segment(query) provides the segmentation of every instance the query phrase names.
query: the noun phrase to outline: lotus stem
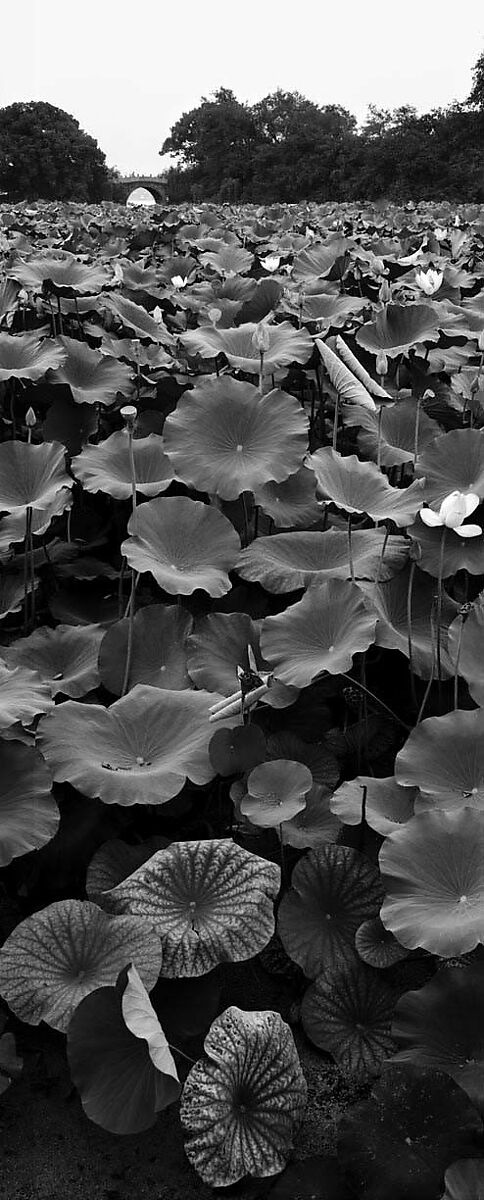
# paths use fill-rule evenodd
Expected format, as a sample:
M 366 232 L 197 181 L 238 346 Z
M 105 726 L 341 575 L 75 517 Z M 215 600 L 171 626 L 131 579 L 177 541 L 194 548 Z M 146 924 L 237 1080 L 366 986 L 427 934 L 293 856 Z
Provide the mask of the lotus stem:
M 409 577 L 407 589 L 407 634 L 409 663 L 410 683 L 412 702 L 416 710 L 418 705 L 415 683 L 415 675 L 413 661 L 412 622 L 412 603 L 414 579 L 416 564 L 415 560 L 412 560 L 410 567 Z
M 355 576 L 353 555 L 352 548 L 352 514 L 349 512 L 347 530 L 348 542 L 348 549 L 349 565 L 351 581 L 354 585 L 355 581 Z
M 432 652 L 431 671 L 420 709 L 418 714 L 416 724 L 418 725 L 422 720 L 434 678 L 435 666 L 435 634 L 433 620 L 433 607 L 430 615 L 432 646 Z
M 415 419 L 414 440 L 414 444 L 413 465 L 415 470 L 417 462 L 418 452 L 419 427 L 420 421 L 421 399 L 419 395 L 417 401 Z
M 443 582 L 444 560 L 447 528 L 444 524 L 442 531 L 439 561 L 438 585 L 437 602 L 437 629 L 436 633 L 437 641 L 437 671 L 439 686 L 441 683 L 442 678 L 441 671 L 441 628 L 442 614 L 443 592 Z
M 411 727 L 405 722 L 377 696 L 369 689 L 360 682 L 347 674 L 341 671 L 341 676 L 347 680 L 351 685 L 362 690 L 393 718 L 394 722 L 395 721 L 408 732 L 411 732 Z
M 128 436 L 128 447 L 131 481 L 132 514 L 131 519 L 133 532 L 136 532 L 136 516 L 137 510 L 136 487 L 136 473 L 133 444 L 133 436 L 137 413 L 134 406 L 128 405 L 121 410 L 121 414 L 126 423 L 126 428 Z M 131 568 L 131 586 L 129 602 L 127 611 L 129 620 L 125 666 L 121 696 L 123 696 L 128 692 L 129 676 L 131 667 L 134 627 L 135 603 L 135 595 L 138 578 L 135 573 L 134 568 Z M 139 373 L 140 369 L 139 358 L 137 362 L 138 380 L 138 397 L 139 395 Z
M 243 511 L 244 521 L 244 528 L 245 546 L 248 546 L 250 542 L 250 526 L 247 503 L 246 499 L 245 492 L 241 492 L 241 498 Z
M 338 425 L 339 419 L 340 396 L 338 392 L 337 395 L 335 404 L 333 430 L 332 447 L 336 452 L 337 446 Z
M 261 347 L 260 352 L 260 356 L 259 379 L 259 393 L 262 397 L 263 393 L 264 383 L 264 351 Z
M 458 689 L 459 671 L 461 648 L 462 644 L 463 630 L 467 613 L 462 608 L 459 617 L 460 615 L 460 621 L 454 670 L 453 689 L 454 710 L 458 710 Z
M 29 553 L 31 532 L 32 512 L 31 506 L 26 506 L 26 517 L 24 547 L 24 568 L 23 575 L 24 597 L 24 635 L 27 635 L 29 626 L 29 580 L 30 576 L 29 567 Z
M 381 572 L 383 565 L 384 556 L 387 544 L 389 537 L 389 529 L 385 527 L 385 535 L 383 540 L 381 553 L 379 559 L 375 581 L 375 589 L 379 584 Z
M 383 406 L 381 403 L 378 414 L 377 439 L 377 459 L 376 464 L 378 469 L 381 469 L 381 431 L 383 410 Z
M 59 323 L 59 329 L 60 335 L 63 335 L 63 326 L 62 315 L 61 298 L 59 292 L 57 295 L 58 323 Z
M 359 851 L 363 852 L 365 836 L 366 822 L 367 789 L 367 785 L 360 785 L 362 792 L 361 817 L 360 823 L 359 844 Z

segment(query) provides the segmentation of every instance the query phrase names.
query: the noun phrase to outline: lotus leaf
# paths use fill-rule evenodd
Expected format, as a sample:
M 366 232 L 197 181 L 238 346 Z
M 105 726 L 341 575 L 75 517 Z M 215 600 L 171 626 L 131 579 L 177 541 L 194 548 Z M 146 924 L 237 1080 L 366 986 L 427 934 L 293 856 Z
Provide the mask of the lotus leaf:
M 146 923 L 133 916 L 110 916 L 89 901 L 69 899 L 56 902 L 28 917 L 17 926 L 0 948 L 0 993 L 14 1013 L 23 1021 L 35 1025 L 43 1021 L 64 1033 L 79 1002 L 98 987 L 114 983 L 124 965 L 130 961 L 135 964 L 148 988 L 153 988 L 161 968 L 161 951 L 159 939 Z
M 414 814 L 415 802 L 418 792 L 417 786 L 404 787 L 397 783 L 394 777 L 378 778 L 371 776 L 357 776 L 354 780 L 344 781 L 336 791 L 331 799 L 331 809 L 344 824 L 355 825 L 361 822 L 364 808 L 364 814 L 367 824 L 378 833 L 385 836 L 401 825 L 409 821 Z
M 228 777 L 250 770 L 265 759 L 266 749 L 266 742 L 262 730 L 256 725 L 242 725 L 232 729 L 226 728 L 219 728 L 212 737 L 209 748 L 210 759 L 217 774 Z
M 190 690 L 174 691 L 139 684 L 108 709 L 98 705 L 67 701 L 40 724 L 41 746 L 56 782 L 67 781 L 86 795 L 101 798 L 105 804 L 164 804 L 182 789 L 187 777 L 197 784 L 207 783 L 215 775 L 207 751 L 213 728 L 209 723 L 209 706 L 220 697 Z
M 349 513 L 366 513 L 375 521 L 390 519 L 399 527 L 410 524 L 423 502 L 422 481 L 418 480 L 405 489 L 392 488 L 375 463 L 363 463 L 354 455 L 343 456 L 330 447 L 323 447 L 310 456 L 307 461 L 315 473 L 320 490 L 326 499 Z
M 53 697 L 60 693 L 76 699 L 99 685 L 99 675 L 97 664 L 99 649 L 104 633 L 101 625 L 86 625 L 82 627 L 59 625 L 54 629 L 44 626 L 38 628 L 29 636 L 18 640 L 4 649 L 4 659 L 8 667 L 24 666 L 32 668 L 49 687 Z
M 330 1054 L 342 1069 L 362 1078 L 379 1074 L 382 1062 L 391 1055 L 394 1045 L 390 1030 L 394 1004 L 393 992 L 377 972 L 357 961 L 340 969 L 331 970 L 319 976 L 304 994 L 301 1012 L 302 1025 L 309 1039 L 319 1048 Z
M 81 342 L 68 337 L 60 337 L 59 342 L 65 352 L 63 364 L 58 366 L 50 382 L 68 385 L 75 402 L 81 404 L 98 404 L 113 405 L 119 392 L 126 396 L 132 392 L 132 371 L 127 365 L 88 347 L 85 342 Z
M 354 374 L 321 339 L 316 339 L 316 344 L 323 362 L 325 369 L 334 388 L 342 400 L 346 403 L 359 405 L 363 408 L 372 412 L 376 412 L 376 406 L 374 400 L 363 384 Z
M 47 713 L 53 706 L 50 689 L 46 683 L 41 680 L 37 672 L 20 666 L 9 669 L 0 659 L 0 730 L 3 732 L 16 722 L 20 722 L 24 725 L 30 725 L 36 716 L 42 713 Z
M 0 511 L 18 515 L 25 514 L 27 508 L 46 510 L 55 504 L 55 514 L 60 512 L 70 504 L 69 490 L 72 486 L 72 479 L 65 473 L 65 447 L 58 443 L 46 443 L 35 445 L 14 441 L 0 443 Z
M 43 846 L 55 836 L 59 822 L 59 812 L 52 794 L 52 780 L 47 767 L 40 753 L 32 747 L 25 746 L 19 741 L 7 741 L 0 739 L 0 774 L 2 781 L 2 791 L 0 797 L 0 867 L 5 866 L 13 859 Z
M 306 527 L 315 524 L 321 516 L 321 508 L 315 496 L 316 480 L 314 475 L 304 466 L 280 483 L 272 481 L 254 489 L 254 501 L 273 521 L 277 527 Z
M 384 927 L 379 916 L 362 923 L 355 935 L 355 944 L 359 957 L 369 966 L 380 969 L 385 969 L 408 957 L 408 952 L 397 940 L 391 932 Z
M 23 1060 L 17 1055 L 15 1037 L 11 1032 L 3 1033 L 3 1031 L 6 1021 L 4 1017 L 0 1014 L 0 1095 L 2 1095 L 9 1087 L 13 1079 L 20 1075 L 23 1067 Z
M 48 339 L 40 340 L 38 330 L 16 335 L 0 332 L 0 383 L 13 378 L 22 379 L 28 379 L 35 382 L 42 378 L 49 368 L 58 368 L 65 358 L 65 352 L 60 345 Z
M 318 242 L 304 248 L 294 259 L 292 274 L 292 278 L 295 282 L 302 283 L 316 279 L 320 279 L 328 276 L 339 258 L 343 258 L 351 244 L 347 239 L 337 236 L 329 237 L 324 243 Z
M 145 308 L 120 295 L 111 295 L 104 298 L 104 305 L 119 318 L 125 328 L 133 331 L 135 337 L 149 339 L 153 342 L 170 346 L 174 345 L 174 339 L 167 329 L 162 320 L 158 321 L 148 314 Z
M 340 768 L 338 762 L 325 743 L 321 742 L 310 743 L 306 742 L 296 734 L 285 729 L 280 732 L 269 736 L 267 744 L 267 754 L 270 759 L 291 759 L 303 764 L 309 768 L 315 783 L 320 784 L 331 790 L 336 786 L 340 776 Z
M 423 948 L 444 958 L 462 954 L 475 948 L 484 939 L 484 812 L 471 808 L 465 808 L 455 811 L 430 811 L 417 814 L 401 829 L 390 835 L 384 842 L 379 858 L 386 895 L 380 915 L 385 927 L 394 933 L 400 943 L 410 949 Z
M 91 436 L 97 432 L 99 417 L 97 408 L 91 405 L 76 403 L 67 389 L 59 388 L 54 394 L 55 398 L 49 407 L 43 425 L 43 433 L 45 441 L 57 441 L 63 443 L 70 455 L 78 454 Z
M 42 252 L 26 261 L 19 259 L 9 268 L 9 277 L 14 278 L 25 288 L 39 291 L 48 283 L 59 295 L 69 296 L 88 293 L 93 294 L 98 291 L 110 281 L 109 272 L 100 264 L 88 264 L 77 260 L 74 254 L 60 250 L 48 253 Z
M 365 603 L 357 585 L 338 579 L 312 584 L 301 601 L 291 606 L 282 613 L 264 620 L 261 635 L 261 651 L 282 683 L 304 687 L 324 671 L 336 675 L 351 669 L 354 653 L 365 651 L 375 638 L 376 617 Z
M 484 1109 L 484 1032 L 482 1018 L 484 999 L 484 964 L 477 963 L 467 967 L 451 967 L 439 971 L 421 990 L 406 992 L 399 1000 L 396 1008 L 392 1032 L 397 1043 L 402 1047 L 394 1057 L 394 1061 L 402 1063 L 413 1062 L 439 1069 L 449 1074 L 464 1090 L 481 1113 Z
M 454 429 L 439 437 L 428 447 L 420 457 L 417 466 L 417 474 L 425 479 L 423 498 L 437 508 L 448 495 L 456 490 L 464 494 L 473 493 L 484 499 L 484 431 L 473 428 L 466 429 Z
M 398 783 L 406 787 L 420 787 L 421 795 L 416 800 L 415 811 L 419 812 L 429 809 L 442 808 L 456 810 L 466 807 L 482 808 L 484 799 L 484 708 L 473 710 L 457 710 L 442 716 L 427 718 L 413 729 L 395 761 L 395 775 Z
M 341 822 L 332 812 L 330 807 L 331 791 L 322 784 L 315 783 L 305 797 L 305 808 L 291 819 L 283 822 L 281 828 L 281 839 L 284 844 L 288 844 L 298 849 L 309 848 L 316 849 L 329 843 L 336 842 L 342 829 Z
M 472 608 L 466 619 L 461 633 L 461 618 L 455 620 L 449 629 L 449 648 L 454 660 L 458 662 L 459 675 L 465 679 L 468 685 L 470 694 L 476 703 L 484 707 L 484 673 L 483 669 L 484 657 L 484 593 L 481 593 L 476 599 Z
M 111 911 L 134 914 L 156 931 L 162 942 L 163 956 L 163 975 L 170 978 L 204 975 L 220 962 L 242 961 L 254 956 L 266 945 L 274 931 L 273 903 L 279 890 L 280 872 L 277 866 L 245 850 L 228 839 L 176 842 L 156 853 L 128 878 L 104 895 L 103 903 Z
M 342 1173 L 334 1157 L 312 1156 L 291 1164 L 283 1173 L 269 1194 L 269 1200 L 349 1200 L 349 1193 Z
M 156 687 L 175 691 L 190 687 L 187 666 L 188 637 L 192 626 L 192 619 L 189 613 L 180 607 L 164 605 L 147 605 L 135 614 L 132 631 L 131 658 L 128 680 L 128 691 L 137 684 L 146 684 Z M 129 621 L 125 619 L 112 624 L 105 634 L 99 650 L 99 672 L 104 686 L 114 695 L 120 696 L 123 686 L 128 640 Z M 222 690 L 215 687 L 206 690 Z
M 437 1200 L 441 1197 L 445 1170 L 456 1158 L 474 1154 L 482 1129 L 481 1119 L 464 1092 L 448 1076 L 435 1070 L 419 1068 L 409 1064 L 404 1067 L 385 1064 L 381 1078 L 368 1098 L 350 1109 L 340 1121 L 338 1133 L 338 1157 L 358 1195 L 365 1200 Z
M 258 389 L 249 384 L 224 377 L 202 381 L 180 399 L 175 412 L 167 418 L 164 428 L 164 446 L 178 477 L 199 490 L 217 494 L 225 500 L 234 500 L 245 491 L 253 491 L 270 480 L 283 481 L 300 467 L 307 447 L 308 422 L 301 405 L 294 397 L 279 390 L 260 396 Z
M 397 650 L 408 658 L 410 652 L 408 615 L 410 610 L 411 622 L 412 671 L 424 680 L 430 678 L 435 660 L 435 631 L 432 620 L 434 608 L 435 584 L 413 564 L 413 575 L 409 564 L 390 580 L 385 580 L 382 572 L 378 585 L 360 584 L 365 594 L 374 606 L 378 614 L 375 643 L 387 649 Z M 454 664 L 448 647 L 449 627 L 459 609 L 457 603 L 444 592 L 441 609 L 441 677 L 445 678 L 454 673 Z
M 254 653 L 257 663 L 262 668 L 262 660 L 260 656 L 258 635 L 256 627 L 246 612 L 240 613 L 210 613 L 196 621 L 194 629 L 188 639 L 188 671 L 195 685 L 208 691 L 215 691 L 228 696 L 233 694 L 240 686 L 236 667 L 241 666 L 246 672 L 249 668 L 248 647 Z
M 168 593 L 189 595 L 199 588 L 218 598 L 230 589 L 229 572 L 234 565 L 240 546 L 239 538 L 232 524 L 215 508 L 181 495 L 171 498 L 159 498 L 145 502 L 132 515 L 128 523 L 128 538 L 121 544 L 121 552 L 136 571 L 151 573 L 160 587 Z
M 291 888 L 282 898 L 278 916 L 278 933 L 287 953 L 303 970 L 308 977 L 313 979 L 328 969 L 353 961 L 355 957 L 354 936 L 363 920 L 377 915 L 383 894 L 377 870 L 368 859 L 349 847 L 329 844 L 309 853 L 297 863 L 292 875 Z
M 440 321 L 432 305 L 423 305 L 413 304 L 409 305 L 387 304 L 376 316 L 375 320 L 365 324 L 358 330 L 356 341 L 364 349 L 376 355 L 383 350 L 387 356 L 393 358 L 406 353 L 417 344 L 429 342 L 436 343 L 439 339 Z
M 134 872 L 140 866 L 150 858 L 156 851 L 169 845 L 169 839 L 158 835 L 154 835 L 145 841 L 133 845 L 116 838 L 111 839 L 101 845 L 92 858 L 87 871 L 86 882 L 86 893 L 89 899 L 102 905 L 102 893 L 111 889 Z
M 136 968 L 132 965 L 122 971 L 115 986 L 97 988 L 82 1000 L 74 1014 L 68 1028 L 67 1051 L 72 1078 L 80 1094 L 83 1108 L 87 1116 L 97 1124 L 115 1134 L 134 1134 L 149 1128 L 155 1123 L 157 1113 L 178 1099 L 181 1089 L 174 1061 L 165 1036 Z
M 187 1137 L 185 1149 L 190 1161 L 204 1181 L 211 1187 L 228 1186 L 249 1174 L 258 1177 L 276 1174 L 285 1166 L 306 1102 L 307 1088 L 290 1029 L 277 1012 L 243 1012 L 233 1005 L 214 1021 L 204 1043 L 205 1056 L 191 1069 L 184 1086 L 180 1114 Z
M 240 553 L 236 566 L 237 573 L 244 579 L 261 583 L 266 590 L 277 593 L 294 591 L 325 579 L 350 579 L 350 571 L 347 535 L 341 531 L 330 529 L 326 531 L 302 531 L 259 537 Z M 390 537 L 386 541 L 384 558 L 381 562 L 385 535 L 377 530 L 358 530 L 352 534 L 352 553 L 355 578 L 372 579 L 379 573 L 381 581 L 391 578 L 398 572 L 398 581 L 408 553 L 405 540 L 401 537 Z
M 293 760 L 277 759 L 267 762 L 262 762 L 251 770 L 247 780 L 247 794 L 241 802 L 241 812 L 255 825 L 266 828 L 279 826 L 285 821 L 289 821 L 305 808 L 306 798 L 313 784 L 313 778 L 310 770 L 303 764 Z
M 440 1200 L 484 1200 L 484 1162 L 482 1158 L 466 1158 L 453 1163 L 445 1173 L 445 1191 Z
M 222 245 L 214 252 L 209 251 L 202 254 L 201 261 L 203 265 L 212 267 L 216 272 L 222 276 L 230 276 L 238 274 L 243 274 L 249 271 L 253 265 L 254 259 L 253 255 L 241 246 L 236 244 L 230 245 Z
M 231 366 L 250 374 L 260 374 L 260 353 L 252 339 L 258 326 L 252 321 L 233 329 L 218 329 L 213 326 L 206 326 L 182 335 L 181 340 L 190 355 L 200 354 L 205 358 L 214 358 L 223 353 Z M 311 356 L 313 349 L 313 340 L 305 329 L 297 330 L 287 321 L 277 325 L 270 325 L 264 322 L 263 327 L 267 332 L 269 344 L 264 354 L 263 368 L 266 375 L 273 373 L 279 368 L 288 366 L 293 362 L 305 363 Z
M 90 492 L 102 491 L 118 499 L 128 499 L 131 495 L 132 490 L 130 452 L 127 432 L 123 430 L 112 434 L 102 443 L 88 446 L 72 460 L 72 469 L 75 476 L 81 482 L 84 489 Z M 170 461 L 164 452 L 163 439 L 154 433 L 146 437 L 134 439 L 132 445 L 136 486 L 136 491 L 148 497 L 153 497 L 166 490 L 174 478 L 174 474 Z
M 357 422 L 363 426 L 358 436 L 358 447 L 364 456 L 380 463 L 386 468 L 412 462 L 414 458 L 417 416 L 417 407 L 415 401 L 411 399 L 383 408 L 380 423 L 380 435 L 378 431 L 378 420 L 376 416 L 369 417 L 365 411 L 363 420 L 358 421 L 358 411 L 350 412 L 348 418 L 344 417 L 345 424 L 351 425 Z M 439 436 L 440 430 L 435 420 L 431 419 L 425 412 L 418 412 L 417 453 L 421 455 L 422 451 Z

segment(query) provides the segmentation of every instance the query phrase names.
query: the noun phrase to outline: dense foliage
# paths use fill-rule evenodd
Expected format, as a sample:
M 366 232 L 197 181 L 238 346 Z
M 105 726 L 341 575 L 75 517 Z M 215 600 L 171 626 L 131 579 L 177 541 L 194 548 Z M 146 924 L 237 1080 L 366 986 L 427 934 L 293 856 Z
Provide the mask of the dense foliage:
M 8 194 L 9 198 L 95 201 L 111 195 L 111 174 L 106 167 L 105 156 L 94 139 L 80 129 L 78 121 L 68 113 L 44 101 L 16 102 L 0 110 L 0 191 Z
M 258 1196 L 427 1200 L 482 1195 L 484 1086 L 482 1007 L 484 988 L 484 211 L 478 206 L 418 205 L 185 206 L 135 214 L 115 205 L 37 204 L 0 208 L 0 621 L 0 1090 L 2 1107 L 22 1091 L 34 1055 L 39 1073 L 56 1038 L 86 1117 L 112 1134 L 170 1138 L 163 1109 L 177 1105 L 188 1159 L 203 1189 L 233 1186 L 255 1175 Z M 309 1045 L 350 1093 L 325 1156 L 289 1164 L 308 1100 L 305 1061 Z M 253 974 L 265 999 L 264 1007 L 247 996 Z M 282 112 L 264 112 L 276 140 Z

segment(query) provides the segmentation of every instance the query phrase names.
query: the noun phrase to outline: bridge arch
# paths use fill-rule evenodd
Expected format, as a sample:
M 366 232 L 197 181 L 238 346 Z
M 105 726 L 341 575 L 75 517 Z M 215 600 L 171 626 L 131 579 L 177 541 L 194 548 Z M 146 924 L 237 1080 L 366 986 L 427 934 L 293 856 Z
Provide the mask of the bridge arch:
M 166 177 L 162 176 L 158 177 L 142 176 L 131 176 L 121 178 L 116 181 L 114 192 L 114 199 L 119 203 L 126 204 L 131 194 L 138 188 L 143 188 L 149 192 L 156 204 L 165 204 L 168 200 L 168 192 L 166 184 Z

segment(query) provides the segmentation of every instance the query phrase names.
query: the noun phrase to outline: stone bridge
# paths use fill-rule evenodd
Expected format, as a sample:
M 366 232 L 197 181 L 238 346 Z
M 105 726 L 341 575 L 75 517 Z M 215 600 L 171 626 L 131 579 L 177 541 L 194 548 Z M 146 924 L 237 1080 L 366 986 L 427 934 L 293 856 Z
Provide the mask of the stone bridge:
M 134 190 L 141 187 L 148 190 L 157 204 L 163 204 L 167 202 L 168 198 L 168 194 L 166 182 L 166 175 L 155 176 L 141 175 L 134 175 L 130 176 L 121 177 L 116 181 L 114 191 L 114 199 L 119 203 L 126 203 L 129 197 Z

